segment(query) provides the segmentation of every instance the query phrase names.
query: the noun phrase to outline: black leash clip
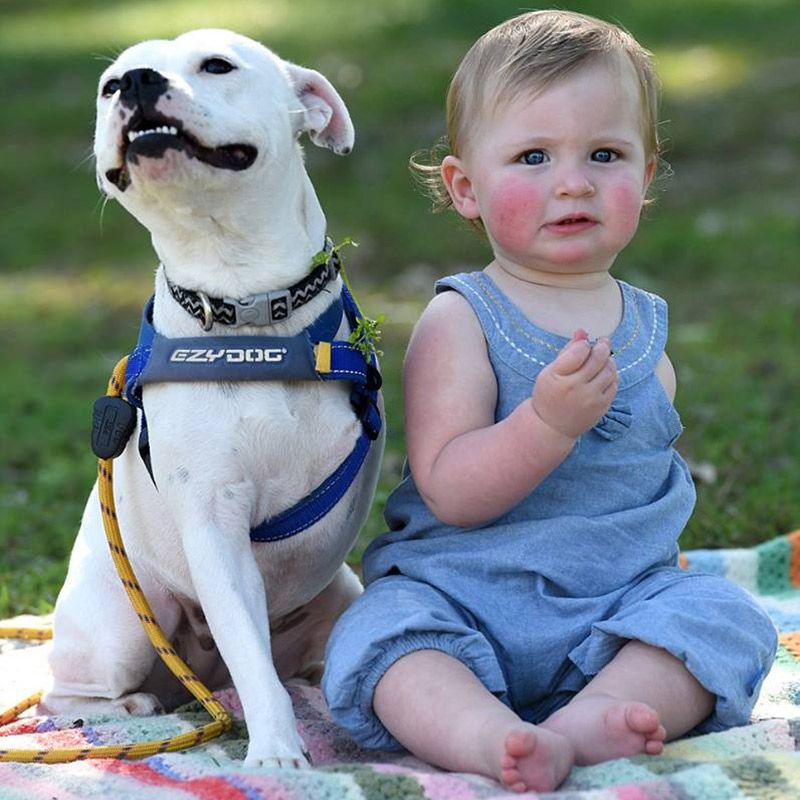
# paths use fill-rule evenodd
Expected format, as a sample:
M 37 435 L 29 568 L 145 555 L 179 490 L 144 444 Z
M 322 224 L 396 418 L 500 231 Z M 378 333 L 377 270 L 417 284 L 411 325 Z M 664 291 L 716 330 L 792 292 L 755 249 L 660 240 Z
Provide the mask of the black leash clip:
M 95 401 L 93 408 L 91 442 L 92 450 L 99 459 L 113 459 L 121 454 L 136 426 L 137 416 L 136 409 L 120 397 L 116 396 L 104 396 Z

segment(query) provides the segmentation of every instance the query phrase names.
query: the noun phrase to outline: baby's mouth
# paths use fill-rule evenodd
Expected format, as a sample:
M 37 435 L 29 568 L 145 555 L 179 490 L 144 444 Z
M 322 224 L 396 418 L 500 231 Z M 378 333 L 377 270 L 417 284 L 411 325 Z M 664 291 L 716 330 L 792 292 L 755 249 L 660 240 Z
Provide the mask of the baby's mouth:
M 558 226 L 565 226 L 584 223 L 595 223 L 596 221 L 594 218 L 586 214 L 575 214 L 563 217 L 550 224 Z
M 566 215 L 546 224 L 544 228 L 557 233 L 568 233 L 581 232 L 590 229 L 599 223 L 590 214 L 578 213 Z

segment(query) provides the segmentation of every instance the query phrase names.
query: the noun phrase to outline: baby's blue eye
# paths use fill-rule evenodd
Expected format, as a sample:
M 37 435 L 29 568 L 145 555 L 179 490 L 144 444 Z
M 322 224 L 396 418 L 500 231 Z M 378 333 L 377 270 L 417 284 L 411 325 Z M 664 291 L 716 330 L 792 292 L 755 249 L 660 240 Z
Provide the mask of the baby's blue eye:
M 607 149 L 600 149 L 592 152 L 592 160 L 602 163 L 610 163 L 616 160 L 618 156 L 618 154 L 611 150 Z
M 535 150 L 527 151 L 521 155 L 519 160 L 526 165 L 540 165 L 546 162 L 547 156 L 545 152 L 539 149 Z

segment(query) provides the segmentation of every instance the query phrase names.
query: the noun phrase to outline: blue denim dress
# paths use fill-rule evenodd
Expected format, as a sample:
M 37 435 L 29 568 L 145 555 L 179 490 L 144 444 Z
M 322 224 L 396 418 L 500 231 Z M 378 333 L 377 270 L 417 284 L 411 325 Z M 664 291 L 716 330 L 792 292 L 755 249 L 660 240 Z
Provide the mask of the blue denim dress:
M 582 435 L 567 458 L 525 499 L 496 520 L 474 529 L 444 525 L 427 509 L 408 471 L 386 505 L 387 532 L 371 543 L 363 558 L 366 592 L 338 621 L 329 642 L 323 688 L 334 718 L 363 746 L 387 749 L 400 746 L 372 712 L 372 698 L 377 681 L 398 658 L 418 649 L 438 649 L 464 662 L 490 691 L 529 722 L 539 723 L 568 702 L 632 638 L 666 650 L 683 661 L 700 683 L 718 697 L 714 712 L 697 730 L 712 731 L 746 723 L 778 641 L 773 623 L 747 593 L 719 576 L 683 572 L 678 566 L 678 538 L 692 512 L 696 495 L 687 466 L 672 446 L 682 430 L 680 418 L 654 372 L 667 341 L 667 306 L 658 296 L 619 281 L 623 302 L 622 320 L 611 337 L 620 385 L 612 407 L 594 428 Z M 482 326 L 498 387 L 497 422 L 530 397 L 537 375 L 569 341 L 534 326 L 484 272 L 454 275 L 437 283 L 437 291 L 456 290 L 470 303 Z

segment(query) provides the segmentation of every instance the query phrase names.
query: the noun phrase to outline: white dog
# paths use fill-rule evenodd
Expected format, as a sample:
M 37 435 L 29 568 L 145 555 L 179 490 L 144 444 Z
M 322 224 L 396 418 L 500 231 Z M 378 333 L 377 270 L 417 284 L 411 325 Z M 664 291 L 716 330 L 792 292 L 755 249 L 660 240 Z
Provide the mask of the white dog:
M 365 518 L 375 489 L 383 441 L 375 431 L 360 473 L 331 510 L 297 535 L 264 543 L 251 543 L 250 529 L 282 512 L 319 487 L 349 455 L 364 432 L 345 381 L 245 381 L 223 374 L 220 380 L 150 381 L 142 385 L 152 473 L 148 474 L 138 427 L 115 464 L 115 497 L 119 523 L 129 557 L 160 625 L 201 678 L 217 686 L 229 674 L 240 696 L 249 733 L 248 766 L 302 766 L 307 763 L 290 700 L 280 681 L 318 671 L 330 627 L 362 589 L 344 560 Z M 192 31 L 171 41 L 147 41 L 127 49 L 100 77 L 94 150 L 99 184 L 149 230 L 158 259 L 152 323 L 162 338 L 193 337 L 195 347 L 172 352 L 171 362 L 202 361 L 282 361 L 286 347 L 236 348 L 238 336 L 294 337 L 339 302 L 343 281 L 332 267 L 312 286 L 303 283 L 326 240 L 326 221 L 303 164 L 298 138 L 305 131 L 315 143 L 344 155 L 353 147 L 354 131 L 342 99 L 321 74 L 286 62 L 256 42 L 225 30 Z M 49 713 L 124 712 L 143 716 L 168 705 L 175 679 L 162 667 L 123 590 L 108 552 L 96 488 L 89 498 L 55 614 L 55 634 L 51 660 L 53 683 L 41 705 Z M 352 325 L 336 313 L 335 339 L 346 339 Z M 213 336 L 214 347 L 204 352 L 196 338 Z M 219 348 L 224 335 L 233 347 Z

